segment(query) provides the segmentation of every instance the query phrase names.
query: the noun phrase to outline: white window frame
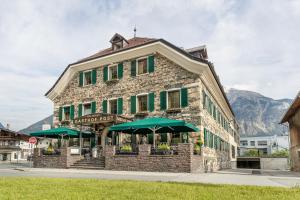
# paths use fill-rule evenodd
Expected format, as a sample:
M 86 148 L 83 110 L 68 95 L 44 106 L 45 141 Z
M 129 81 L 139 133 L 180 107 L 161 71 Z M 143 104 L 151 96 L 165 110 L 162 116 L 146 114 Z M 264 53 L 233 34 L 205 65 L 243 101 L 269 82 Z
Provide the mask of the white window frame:
M 118 80 L 119 75 L 118 72 L 118 64 L 112 64 L 108 66 L 108 73 L 107 71 L 108 75 L 108 81 L 117 80 Z M 110 68 L 113 68 L 111 67 L 116 67 L 117 69 L 117 78 L 115 79 L 111 79 L 110 76 Z
M 111 99 L 107 99 L 107 113 L 110 114 L 111 114 L 111 105 L 110 101 L 116 100 L 117 102 L 117 113 L 118 111 L 118 98 L 109 98 Z
M 143 56 L 145 57 L 141 57 L 137 59 L 136 60 L 136 76 L 145 75 L 145 74 L 149 74 L 149 69 L 148 56 Z M 138 71 L 138 67 L 139 69 L 138 65 L 138 61 L 143 59 L 146 59 L 147 67 L 147 72 L 145 73 L 139 74 Z
M 82 116 L 85 116 L 89 114 L 85 114 L 85 110 L 84 105 L 90 104 L 91 106 L 91 110 L 92 108 L 92 102 L 84 102 L 86 103 L 82 103 Z M 92 115 L 92 112 L 91 113 Z
M 137 113 L 142 112 L 148 112 L 149 110 L 149 101 L 148 103 L 149 98 L 148 100 L 149 93 L 141 93 L 137 95 L 136 96 L 136 111 Z M 140 111 L 139 109 L 139 105 L 138 98 L 140 96 L 147 96 L 147 111 Z
M 62 121 L 66 121 L 65 118 L 65 113 L 64 108 L 69 107 L 70 111 L 70 115 L 71 115 L 71 105 L 64 105 L 62 108 Z M 72 119 L 67 120 L 69 121 Z M 70 116 L 70 117 L 71 117 L 72 116 Z
M 83 71 L 83 86 L 87 86 L 92 85 L 92 70 L 85 70 L 87 71 Z M 90 72 L 91 74 L 91 83 L 89 84 L 85 84 L 86 80 L 85 75 L 87 73 Z
M 166 96 L 166 100 L 167 110 L 170 109 L 181 109 L 181 88 L 171 88 L 173 89 L 166 90 L 167 95 Z M 169 101 L 168 103 L 169 96 L 169 92 L 173 92 L 174 91 L 179 91 L 179 108 L 169 108 Z

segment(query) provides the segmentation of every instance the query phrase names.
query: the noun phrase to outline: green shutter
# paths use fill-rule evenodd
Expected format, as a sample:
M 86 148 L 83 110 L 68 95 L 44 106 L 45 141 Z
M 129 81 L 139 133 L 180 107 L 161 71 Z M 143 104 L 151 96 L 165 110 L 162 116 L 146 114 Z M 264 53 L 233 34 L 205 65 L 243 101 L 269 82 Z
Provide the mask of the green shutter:
M 166 93 L 168 92 L 164 91 L 161 91 L 160 94 L 160 109 L 162 110 L 166 110 L 167 104 Z
M 118 98 L 117 103 L 117 114 L 122 115 L 123 113 L 123 99 L 122 98 Z
M 123 75 L 123 63 L 119 63 L 118 66 L 118 79 L 122 79 Z
M 182 88 L 181 91 L 181 107 L 187 107 L 188 105 L 188 92 L 187 88 Z
M 79 75 L 79 86 L 82 87 L 83 85 L 83 72 L 80 72 Z
M 91 105 L 91 110 L 92 114 L 96 113 L 96 102 L 92 102 Z
M 62 121 L 63 108 L 61 107 L 59 107 L 59 121 Z
M 78 117 L 81 117 L 82 115 L 82 104 L 79 104 L 78 107 Z
M 71 105 L 70 108 L 70 119 L 73 120 L 74 118 L 74 105 Z
M 150 73 L 154 72 L 154 55 L 150 55 L 152 56 L 148 56 L 148 72 Z
M 98 70 L 94 69 L 92 71 L 92 84 L 96 84 L 97 80 L 97 71 Z
M 136 112 L 136 96 L 131 96 L 131 114 L 135 114 Z
M 154 93 L 149 93 L 148 96 L 148 110 L 151 112 L 155 111 L 154 110 L 155 105 L 154 107 L 155 96 Z
M 131 63 L 131 76 L 134 76 L 132 77 L 136 76 L 136 60 L 132 60 Z
M 206 148 L 207 144 L 207 133 L 205 127 L 204 129 L 204 145 Z
M 108 66 L 106 66 L 108 65 L 104 66 L 103 71 L 103 79 L 105 83 L 108 79 Z
M 107 113 L 107 100 L 103 100 L 102 105 L 103 113 Z

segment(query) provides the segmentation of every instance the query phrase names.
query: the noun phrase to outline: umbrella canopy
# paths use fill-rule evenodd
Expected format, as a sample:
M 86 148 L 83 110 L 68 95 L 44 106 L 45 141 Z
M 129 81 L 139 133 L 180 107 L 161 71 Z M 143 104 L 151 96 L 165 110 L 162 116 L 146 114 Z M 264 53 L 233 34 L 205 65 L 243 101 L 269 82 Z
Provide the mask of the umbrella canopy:
M 195 132 L 199 131 L 199 129 L 193 125 L 189 123 L 187 123 L 183 120 L 177 120 L 165 118 L 151 117 L 153 118 L 148 118 L 131 122 L 121 124 L 112 126 L 109 131 L 116 131 L 130 133 L 146 133 L 144 134 L 150 133 L 154 131 L 157 133 L 174 132 Z
M 73 129 L 72 129 L 65 127 L 61 127 L 57 128 L 46 130 L 35 132 L 30 134 L 30 136 L 41 137 L 55 138 L 68 136 L 69 137 L 76 138 L 80 136 L 80 131 Z M 86 137 L 92 137 L 92 134 L 90 133 L 85 132 L 81 134 L 83 135 L 81 136 Z

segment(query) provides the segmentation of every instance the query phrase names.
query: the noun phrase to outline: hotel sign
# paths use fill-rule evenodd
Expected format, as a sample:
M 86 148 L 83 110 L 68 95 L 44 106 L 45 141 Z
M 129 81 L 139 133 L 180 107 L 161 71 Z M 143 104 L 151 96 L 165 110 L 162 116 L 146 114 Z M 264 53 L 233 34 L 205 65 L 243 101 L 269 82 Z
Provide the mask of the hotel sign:
M 120 123 L 128 121 L 128 119 L 126 119 L 123 117 L 116 115 L 112 114 L 98 113 L 97 114 L 93 114 L 80 117 L 73 120 L 73 123 L 78 125 L 95 124 L 108 123 L 112 123 L 112 122 L 116 123 Z

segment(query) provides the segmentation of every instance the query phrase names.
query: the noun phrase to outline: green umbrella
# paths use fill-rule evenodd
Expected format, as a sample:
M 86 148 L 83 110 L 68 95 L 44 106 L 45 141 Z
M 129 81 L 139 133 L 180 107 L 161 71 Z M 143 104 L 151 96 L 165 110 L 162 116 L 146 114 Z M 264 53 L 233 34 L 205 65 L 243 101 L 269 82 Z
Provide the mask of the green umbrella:
M 177 120 L 165 118 L 153 117 L 151 118 L 146 118 L 141 120 L 137 120 L 132 122 L 122 123 L 124 124 L 115 125 L 110 128 L 110 131 L 124 132 L 129 133 L 142 133 L 146 134 L 150 132 L 152 132 L 154 136 L 156 134 L 155 133 L 176 132 L 195 132 L 199 131 L 199 129 L 193 125 L 189 123 L 187 123 L 183 120 Z M 153 140 L 154 146 L 155 144 L 155 140 Z
M 64 127 L 61 127 L 57 128 L 46 130 L 36 132 L 32 133 L 30 133 L 30 136 L 41 137 L 58 138 L 56 137 L 62 136 L 77 137 L 79 135 L 79 131 L 72 129 Z

